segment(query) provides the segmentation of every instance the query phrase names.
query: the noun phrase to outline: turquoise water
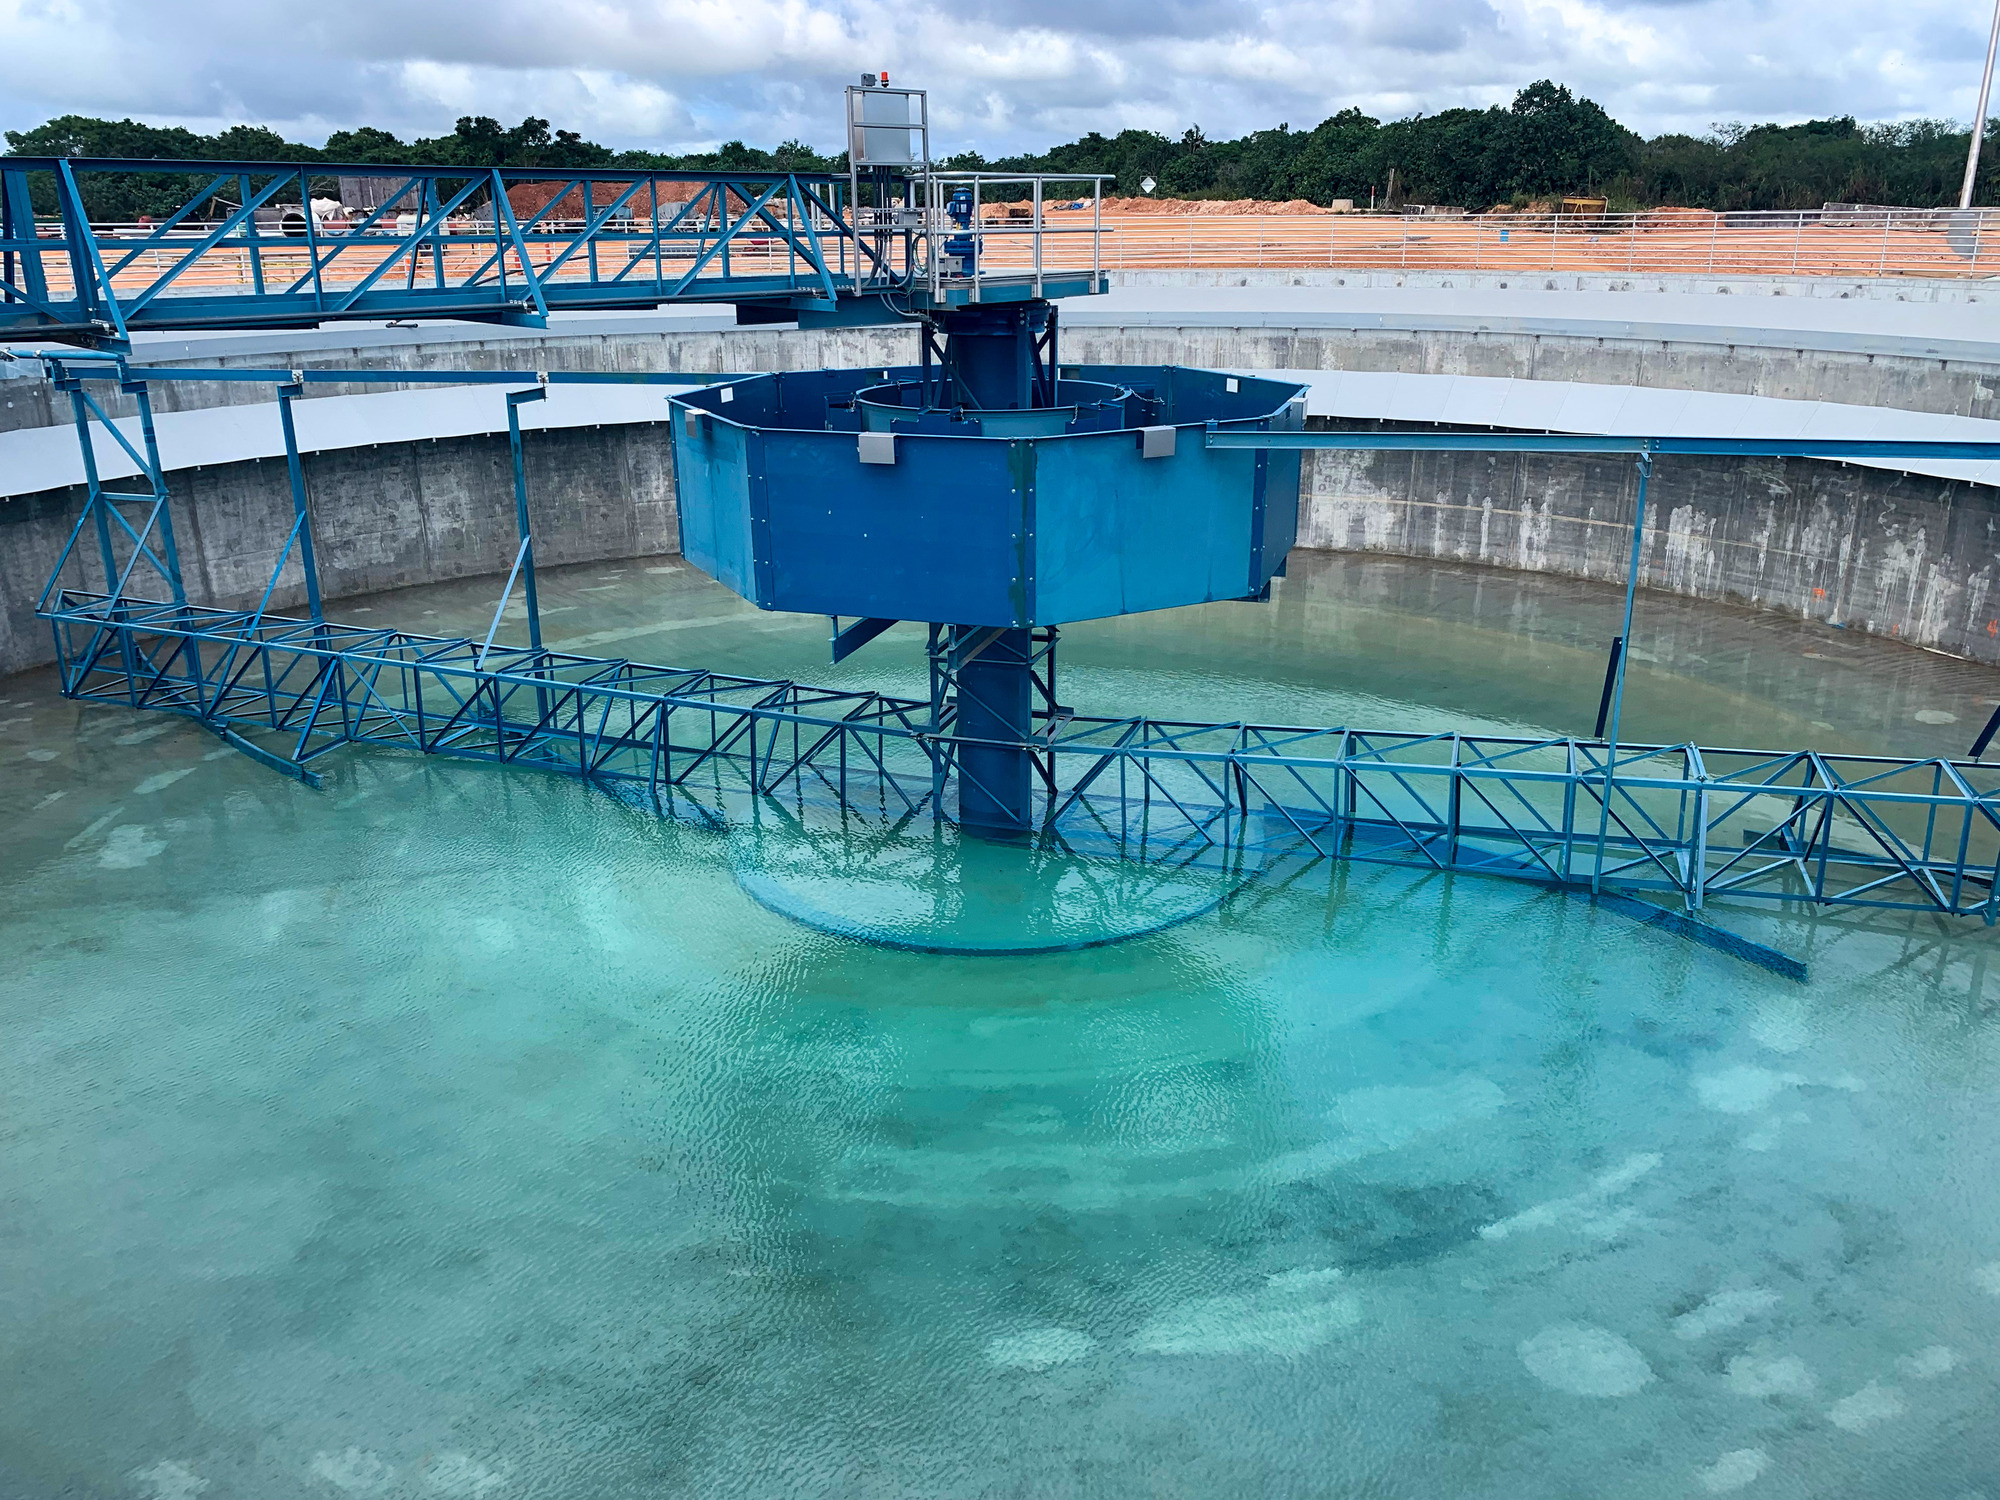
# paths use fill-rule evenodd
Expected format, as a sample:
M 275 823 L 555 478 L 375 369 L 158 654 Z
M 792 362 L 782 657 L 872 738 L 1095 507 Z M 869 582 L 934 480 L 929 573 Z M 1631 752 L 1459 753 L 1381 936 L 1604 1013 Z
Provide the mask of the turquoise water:
M 1822 920 L 1731 910 L 1731 926 L 1812 960 L 1806 987 L 1550 892 L 1357 868 L 1240 892 L 1210 914 L 1113 948 L 1006 958 L 905 953 L 818 933 L 760 905 L 738 874 L 798 850 L 645 816 L 571 781 L 380 753 L 333 758 L 324 793 L 280 780 L 177 721 L 60 703 L 34 673 L 0 683 L 0 1484 L 2 1496 L 1304 1495 L 1373 1496 L 2000 1496 L 2000 1043 L 1983 929 L 1901 918 Z M 1304 564 L 1270 609 L 1232 606 L 1075 631 L 1063 696 L 1083 707 L 1574 729 L 1592 713 L 1610 602 L 1596 590 L 1414 565 Z M 1990 710 L 2000 676 L 1878 642 L 1647 600 L 1633 733 L 1863 748 L 1956 749 Z M 616 653 L 897 686 L 919 668 L 897 635 L 826 671 L 822 622 L 760 618 L 687 573 L 627 565 L 553 577 L 551 631 Z M 361 618 L 456 630 L 479 616 L 482 584 L 360 602 Z

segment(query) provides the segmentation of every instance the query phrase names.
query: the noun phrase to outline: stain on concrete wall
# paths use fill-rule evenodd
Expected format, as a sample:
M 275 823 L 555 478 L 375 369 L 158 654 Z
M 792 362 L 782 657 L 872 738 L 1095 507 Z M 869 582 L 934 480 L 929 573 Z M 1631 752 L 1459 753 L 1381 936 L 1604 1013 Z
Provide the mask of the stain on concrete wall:
M 315 453 L 305 458 L 323 590 L 329 599 L 453 578 L 506 572 L 517 548 L 509 446 L 504 434 Z M 528 433 L 524 447 L 538 562 L 549 564 L 605 560 L 678 551 L 669 427 L 665 422 Z M 169 481 L 184 584 L 192 601 L 237 608 L 256 604 L 292 525 L 293 513 L 285 462 L 278 458 L 176 472 Z M 33 613 L 36 599 L 82 508 L 83 492 L 78 488 L 20 497 L 0 505 L 0 675 L 54 659 L 50 631 Z M 280 612 L 304 602 L 303 576 L 295 557 L 284 570 L 269 607 Z M 91 587 L 101 586 L 93 545 L 65 576 L 79 587 L 87 563 Z
M 1908 640 L 1985 661 L 2000 661 L 2000 491 L 1813 460 L 1673 460 L 1657 464 L 1642 582 L 1687 597 L 1729 600 Z M 1920 359 L 1519 334 L 1074 325 L 1065 329 L 1064 355 L 1080 362 L 1421 371 L 1701 389 L 2000 417 L 1996 367 Z M 1300 542 L 1311 548 L 1452 560 L 1619 583 L 1626 571 L 1634 476 L 1628 460 L 1465 454 L 1319 454 L 1310 459 Z M 504 438 L 480 437 L 309 456 L 328 596 L 506 570 L 514 550 Z M 291 358 L 303 366 L 622 370 L 741 371 L 883 364 L 914 358 L 908 330 L 759 328 L 320 348 Z M 535 436 L 528 452 L 545 561 L 601 560 L 673 549 L 671 453 L 664 428 L 607 428 Z M 190 590 L 220 602 L 255 601 L 290 519 L 281 460 L 178 473 L 173 480 Z M 0 674 L 50 659 L 50 641 L 32 606 L 81 500 L 74 491 L 0 501 Z M 166 385 L 155 394 L 161 411 L 269 399 L 262 385 Z M 10 380 L 0 429 L 59 419 L 44 380 Z M 273 602 L 288 608 L 303 592 L 292 567 Z M 196 363 L 265 367 L 271 354 L 247 354 Z M 386 388 L 309 386 L 315 396 Z M 122 415 L 131 398 L 99 392 Z
M 1672 457 L 1655 460 L 1642 546 L 1641 586 L 1696 598 L 1725 600 L 1891 637 L 1984 661 L 2000 662 L 2000 489 L 1818 460 Z M 1460 453 L 1325 452 L 1309 461 L 1299 545 L 1322 550 L 1432 558 L 1621 583 L 1627 569 L 1636 496 L 1636 467 L 1629 459 Z

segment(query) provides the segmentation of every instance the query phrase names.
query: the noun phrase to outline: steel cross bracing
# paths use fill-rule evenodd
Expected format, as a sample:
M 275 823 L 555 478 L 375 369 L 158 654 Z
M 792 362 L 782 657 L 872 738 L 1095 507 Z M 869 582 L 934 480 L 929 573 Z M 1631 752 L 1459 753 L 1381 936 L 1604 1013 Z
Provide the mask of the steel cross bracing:
M 347 381 L 362 371 L 183 371 L 175 378 L 268 380 L 276 386 L 292 503 L 291 527 L 255 609 L 191 603 L 183 586 L 147 385 L 170 374 L 114 359 L 50 360 L 51 372 L 72 403 L 86 473 L 86 501 L 37 609 L 53 626 L 66 696 L 187 715 L 272 767 L 316 781 L 315 761 L 343 745 L 373 745 L 561 771 L 657 805 L 724 817 L 780 804 L 898 820 L 963 816 L 969 765 L 1029 757 L 1029 826 L 1075 850 L 1171 862 L 1224 857 L 1252 870 L 1302 860 L 1341 859 L 1679 897 L 1692 910 L 1720 896 L 1995 917 L 2000 858 L 2000 768 L 1974 759 L 1906 758 L 1618 743 L 1615 674 L 1610 738 L 1508 737 L 1078 715 L 1057 701 L 1053 633 L 948 626 L 932 630 L 932 692 L 923 700 L 569 653 L 538 646 L 532 534 L 518 411 L 549 382 L 606 378 L 523 372 L 400 372 L 405 379 L 505 384 L 519 550 L 484 639 L 434 637 L 325 620 L 314 562 L 314 521 L 290 412 L 308 380 Z M 1033 730 L 1024 742 L 966 733 L 979 705 L 965 697 L 981 656 L 1006 636 L 1033 666 Z M 1561 452 L 1584 440 L 1641 457 L 1635 540 L 1643 528 L 1652 439 L 1312 433 L 1254 435 L 1326 446 L 1524 447 Z M 105 428 L 141 472 L 134 489 L 107 489 L 94 464 L 93 427 Z M 1995 445 L 1812 442 L 1831 457 L 1862 449 L 1992 459 Z M 138 407 L 137 443 L 107 419 L 87 384 L 113 381 Z M 529 645 L 496 641 L 516 581 L 527 585 Z M 303 574 L 307 617 L 272 614 L 267 607 L 288 566 Z M 1686 440 L 1672 451 L 1729 452 L 1738 440 Z M 979 783 L 971 793 L 999 799 L 1011 790 Z M 629 376 L 652 384 L 691 377 Z
M 1680 896 L 1693 909 L 1719 896 L 1918 909 L 1993 919 L 2000 848 L 2000 767 L 1965 761 L 1646 745 L 1610 750 L 1602 741 L 1069 716 L 1042 727 L 1031 747 L 1044 771 L 1034 792 L 1041 831 L 1076 847 L 1171 859 L 1201 852 L 1344 859 Z M 258 613 L 66 590 L 50 603 L 66 696 L 188 715 L 299 774 L 340 746 L 371 745 L 540 768 L 625 786 L 651 800 L 769 798 L 889 816 L 952 815 L 944 767 L 980 742 L 953 735 L 932 701 Z
M 552 309 L 646 308 L 674 300 L 835 303 L 839 294 L 906 290 L 914 269 L 869 245 L 858 257 L 845 179 L 816 174 L 386 167 L 0 157 L 0 339 L 44 337 L 122 349 L 141 330 L 291 327 L 352 318 L 449 317 L 541 326 Z M 172 182 L 180 205 L 159 221 L 111 231 L 93 224 L 86 208 L 93 177 L 134 173 Z M 369 183 L 382 204 L 333 231 L 303 209 L 315 179 L 332 176 Z M 545 207 L 524 217 L 514 214 L 507 189 L 524 184 L 552 193 Z
M 919 306 L 1101 292 L 1101 220 L 1069 230 L 1044 224 L 1038 211 L 1045 182 L 1088 183 L 1095 203 L 1101 179 L 1028 176 L 993 180 L 1032 186 L 1038 214 L 1028 226 L 975 226 L 975 238 L 995 237 L 994 254 L 961 277 L 942 272 L 938 249 L 952 229 L 924 176 L 598 169 L 439 168 L 30 157 L 0 157 L 0 341 L 39 338 L 123 351 L 144 331 L 287 328 L 358 319 L 453 318 L 542 328 L 551 311 L 646 309 L 681 300 L 766 307 L 768 316 L 893 323 Z M 157 221 L 115 226 L 92 222 L 93 184 L 133 173 L 171 187 L 176 206 Z M 375 207 L 324 220 L 308 209 L 315 180 L 338 179 Z M 517 214 L 511 195 L 533 188 Z

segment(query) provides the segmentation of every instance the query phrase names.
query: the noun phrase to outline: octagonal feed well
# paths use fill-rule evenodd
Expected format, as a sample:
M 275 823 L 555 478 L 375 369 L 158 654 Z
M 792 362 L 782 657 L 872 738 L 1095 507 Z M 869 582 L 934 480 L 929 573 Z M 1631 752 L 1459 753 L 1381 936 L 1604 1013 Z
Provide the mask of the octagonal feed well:
M 1020 628 L 1257 595 L 1281 569 L 1297 532 L 1300 454 L 1207 449 L 1204 428 L 1296 430 L 1303 426 L 1303 387 L 1294 383 L 1170 366 L 1064 366 L 1053 406 L 1022 410 L 923 410 L 925 371 L 912 367 L 759 374 L 671 399 L 682 549 L 688 560 L 763 609 Z

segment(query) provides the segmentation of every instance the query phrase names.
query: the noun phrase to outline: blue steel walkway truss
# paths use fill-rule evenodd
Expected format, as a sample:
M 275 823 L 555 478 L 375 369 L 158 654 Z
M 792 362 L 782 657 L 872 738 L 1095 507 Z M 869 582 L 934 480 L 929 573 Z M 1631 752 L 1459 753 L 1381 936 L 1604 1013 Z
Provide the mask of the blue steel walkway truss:
M 150 330 L 280 328 L 351 319 L 446 317 L 542 327 L 551 310 L 652 308 L 674 300 L 763 304 L 833 314 L 843 299 L 907 293 L 916 285 L 914 236 L 855 231 L 847 178 L 804 173 L 430 168 L 0 157 L 0 340 L 41 338 L 125 350 L 133 333 Z M 170 185 L 179 205 L 156 222 L 111 229 L 91 223 L 93 179 L 130 173 Z M 358 181 L 380 206 L 325 223 L 305 209 L 316 177 Z M 512 202 L 524 187 L 544 206 L 517 215 Z
M 928 700 L 585 656 L 541 645 L 518 407 L 552 381 L 685 382 L 689 377 L 422 371 L 424 382 L 454 379 L 506 387 L 520 548 L 484 639 L 434 637 L 325 620 L 313 560 L 313 523 L 290 413 L 302 389 L 298 372 L 137 369 L 119 360 L 49 358 L 52 374 L 71 400 L 86 463 L 87 501 L 38 608 L 54 629 L 65 695 L 189 716 L 267 764 L 311 782 L 327 752 L 359 744 L 561 771 L 658 807 L 729 820 L 761 805 L 871 813 L 893 821 L 951 817 L 967 738 L 956 733 L 955 672 L 982 647 L 976 636 L 931 642 L 951 663 Z M 1355 860 L 1675 898 L 1694 911 L 1717 897 L 1893 908 L 1996 918 L 2000 896 L 2000 767 L 1962 760 L 1619 743 L 1622 659 L 1611 678 L 1609 735 L 1537 738 L 1083 716 L 1058 706 L 1051 677 L 1029 746 L 1040 770 L 1036 819 L 1043 837 L 1078 850 L 1152 859 Z M 295 509 L 290 533 L 255 609 L 190 603 L 183 588 L 146 386 L 161 379 L 257 379 L 276 387 Z M 1634 559 L 1653 454 L 1770 452 L 1824 456 L 2000 458 L 2000 445 L 1449 434 L 1210 433 L 1211 444 L 1633 453 L 1641 468 Z M 139 488 L 115 492 L 98 481 L 91 427 L 107 426 L 142 472 Z M 139 406 L 139 443 L 116 432 L 87 386 L 115 380 Z M 268 601 L 295 557 L 306 584 L 306 617 L 270 614 Z M 527 586 L 529 644 L 495 639 L 517 581 Z M 304 381 L 409 378 L 408 373 L 318 370 Z M 102 583 L 64 583 L 93 557 Z

